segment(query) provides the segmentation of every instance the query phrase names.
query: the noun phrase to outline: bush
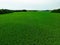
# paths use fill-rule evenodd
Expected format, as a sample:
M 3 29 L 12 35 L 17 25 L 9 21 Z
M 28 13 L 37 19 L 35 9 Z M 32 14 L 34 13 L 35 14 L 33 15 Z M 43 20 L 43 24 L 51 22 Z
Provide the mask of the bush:
M 4 9 L 0 9 L 0 14 L 12 13 L 13 11 L 12 10 Z
M 60 9 L 54 9 L 56 10 L 52 10 L 51 12 L 56 13 L 60 13 Z
M 23 9 L 22 12 L 27 12 L 27 10 Z
M 26 12 L 28 11 L 24 9 L 22 10 L 13 10 L 13 12 Z

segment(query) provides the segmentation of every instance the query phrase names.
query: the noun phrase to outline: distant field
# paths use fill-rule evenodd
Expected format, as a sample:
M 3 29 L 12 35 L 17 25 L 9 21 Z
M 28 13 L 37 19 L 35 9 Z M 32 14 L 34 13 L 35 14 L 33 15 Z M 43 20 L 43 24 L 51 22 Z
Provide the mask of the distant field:
M 42 12 L 14 12 L 16 13 L 4 14 L 0 14 L 0 45 L 60 45 L 60 14 L 58 13 L 43 12 Z

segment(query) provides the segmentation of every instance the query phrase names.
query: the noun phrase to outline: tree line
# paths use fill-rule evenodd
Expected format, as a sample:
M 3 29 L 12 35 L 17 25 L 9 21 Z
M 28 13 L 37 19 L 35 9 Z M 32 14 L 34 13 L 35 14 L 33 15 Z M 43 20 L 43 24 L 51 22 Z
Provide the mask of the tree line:
M 56 13 L 60 13 L 60 9 L 55 9 L 50 12 Z
M 37 12 L 37 10 L 25 10 L 27 9 L 19 10 L 14 10 L 4 9 L 0 9 L 0 14 L 4 14 L 16 12 Z
M 27 9 L 19 10 L 14 10 L 4 9 L 0 9 L 0 14 L 4 14 L 16 12 L 40 12 L 40 10 L 25 10 Z M 44 10 L 42 11 L 47 11 L 48 12 L 49 11 L 53 13 L 60 13 L 60 9 L 54 9 L 52 10 Z
M 14 10 L 4 9 L 0 9 L 0 14 L 4 14 L 16 12 L 27 12 L 27 10 Z

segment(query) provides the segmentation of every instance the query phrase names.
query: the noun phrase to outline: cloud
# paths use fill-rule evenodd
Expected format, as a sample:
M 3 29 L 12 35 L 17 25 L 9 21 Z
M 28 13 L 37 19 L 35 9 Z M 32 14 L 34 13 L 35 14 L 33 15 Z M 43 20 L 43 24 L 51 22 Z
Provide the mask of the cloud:
M 0 8 L 4 8 L 13 9 L 48 9 L 59 8 L 60 7 L 59 3 L 60 5 L 60 0 L 0 0 Z

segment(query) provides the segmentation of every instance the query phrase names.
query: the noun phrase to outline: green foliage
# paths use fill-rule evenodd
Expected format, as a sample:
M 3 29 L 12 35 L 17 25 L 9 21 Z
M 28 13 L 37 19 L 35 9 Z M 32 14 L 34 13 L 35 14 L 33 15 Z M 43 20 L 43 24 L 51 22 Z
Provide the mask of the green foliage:
M 54 13 L 60 13 L 60 9 L 55 9 L 51 11 Z
M 4 9 L 0 9 L 0 14 L 4 14 L 16 12 L 38 12 L 38 10 L 25 10 L 27 9 L 19 10 L 14 10 Z
M 26 12 L 28 11 L 24 9 L 22 10 L 12 10 L 15 12 Z
M 27 12 L 27 10 L 23 9 L 22 12 Z
M 0 14 L 5 14 L 14 12 L 12 10 L 4 9 L 0 9 Z
M 38 10 L 28 10 L 28 12 L 38 12 Z

